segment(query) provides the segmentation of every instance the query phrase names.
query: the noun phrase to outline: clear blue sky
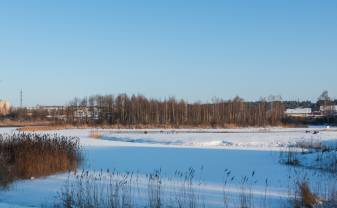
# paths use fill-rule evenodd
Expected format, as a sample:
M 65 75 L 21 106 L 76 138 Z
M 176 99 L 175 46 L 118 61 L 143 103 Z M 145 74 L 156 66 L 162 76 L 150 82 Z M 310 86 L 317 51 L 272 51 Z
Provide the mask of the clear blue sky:
M 121 93 L 138 94 L 156 98 L 174 96 L 192 101 L 210 101 L 214 96 L 228 99 L 238 95 L 248 100 L 257 100 L 261 96 L 272 94 L 281 95 L 285 99 L 308 99 L 315 100 L 324 89 L 329 90 L 331 96 L 337 97 L 337 1 L 291 0 L 241 1 L 191 0 L 111 1 L 59 0 L 55 1 L 13 0 L 3 0 L 0 4 L 0 81 L 0 98 L 8 100 L 14 104 L 18 104 L 20 88 L 24 89 L 24 105 L 47 104 L 63 104 L 76 96 L 81 97 L 93 94 Z

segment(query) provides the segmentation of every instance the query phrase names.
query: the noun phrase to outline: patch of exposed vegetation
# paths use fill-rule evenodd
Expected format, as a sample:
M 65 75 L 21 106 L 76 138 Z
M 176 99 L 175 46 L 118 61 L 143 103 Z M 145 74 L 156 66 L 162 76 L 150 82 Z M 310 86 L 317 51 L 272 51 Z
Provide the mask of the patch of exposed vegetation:
M 331 185 L 332 189 L 325 190 L 325 194 L 320 193 L 318 194 L 314 193 L 311 189 L 308 180 L 304 180 L 296 183 L 297 184 L 296 191 L 294 194 L 295 195 L 292 203 L 294 208 L 332 208 L 337 207 L 337 193 L 335 185 Z
M 102 136 L 102 132 L 98 130 L 91 130 L 89 134 L 89 137 L 93 139 L 100 139 Z
M 317 169 L 335 174 L 337 174 L 337 142 L 335 145 L 331 141 L 329 145 L 316 141 L 300 141 L 293 145 L 289 145 L 287 151 L 280 153 L 280 163 L 293 166 L 301 166 L 307 168 L 313 169 Z
M 28 179 L 46 176 L 57 173 L 76 169 L 81 159 L 79 142 L 77 138 L 71 138 L 60 136 L 43 134 L 45 135 L 31 134 L 14 134 L 12 135 L 0 135 L 0 185 L 5 186 L 18 179 Z

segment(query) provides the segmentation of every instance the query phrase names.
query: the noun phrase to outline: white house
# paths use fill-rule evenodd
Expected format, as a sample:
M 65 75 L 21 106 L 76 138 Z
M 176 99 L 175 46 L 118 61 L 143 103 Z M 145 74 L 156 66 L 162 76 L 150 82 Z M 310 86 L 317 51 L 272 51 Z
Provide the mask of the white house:
M 312 114 L 312 109 L 310 108 L 297 108 L 293 109 L 287 109 L 285 113 L 288 116 L 300 117 L 304 117 L 308 116 Z
M 337 105 L 324 105 L 320 106 L 320 113 L 323 115 L 337 115 Z
M 98 119 L 99 117 L 99 110 L 95 107 L 91 109 L 88 107 L 84 107 L 80 108 L 74 111 L 74 117 L 78 119 L 86 119 L 84 118 L 93 119 Z
M 337 112 L 337 105 L 330 105 L 326 106 L 320 106 L 320 111 L 323 112 Z

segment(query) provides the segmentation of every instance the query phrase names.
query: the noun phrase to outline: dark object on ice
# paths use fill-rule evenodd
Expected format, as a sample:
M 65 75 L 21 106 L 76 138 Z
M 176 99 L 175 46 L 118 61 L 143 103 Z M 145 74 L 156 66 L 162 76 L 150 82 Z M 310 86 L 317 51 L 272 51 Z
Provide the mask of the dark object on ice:
M 318 134 L 320 132 L 316 130 L 312 133 L 314 134 Z
M 311 131 L 310 130 L 306 130 L 305 133 L 311 133 Z

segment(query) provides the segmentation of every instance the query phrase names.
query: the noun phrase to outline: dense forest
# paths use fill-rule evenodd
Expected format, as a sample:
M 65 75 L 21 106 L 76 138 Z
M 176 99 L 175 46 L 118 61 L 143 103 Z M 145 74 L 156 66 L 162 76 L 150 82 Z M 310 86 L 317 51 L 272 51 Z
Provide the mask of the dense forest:
M 266 99 L 256 102 L 245 102 L 241 97 L 235 97 L 234 99 L 225 101 L 220 99 L 215 99 L 210 103 L 189 103 L 184 100 L 178 100 L 174 98 L 164 99 L 166 100 L 150 99 L 140 95 L 135 95 L 129 96 L 125 94 L 121 94 L 117 96 L 108 95 L 104 96 L 97 95 L 82 99 L 76 98 L 65 106 L 52 109 L 39 108 L 29 111 L 30 118 L 34 120 L 43 119 L 47 118 L 56 122 L 95 125 L 100 124 L 113 125 L 134 126 L 138 125 L 176 127 L 183 126 L 209 126 L 214 127 L 237 126 L 265 126 L 269 125 L 273 126 L 281 124 L 284 113 L 284 104 L 280 101 L 267 101 Z M 22 109 L 21 112 L 17 112 L 16 116 L 27 117 L 27 110 Z

